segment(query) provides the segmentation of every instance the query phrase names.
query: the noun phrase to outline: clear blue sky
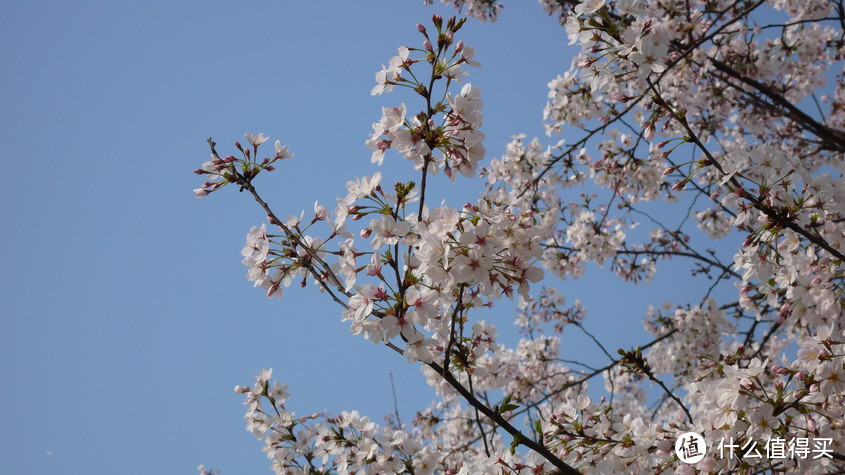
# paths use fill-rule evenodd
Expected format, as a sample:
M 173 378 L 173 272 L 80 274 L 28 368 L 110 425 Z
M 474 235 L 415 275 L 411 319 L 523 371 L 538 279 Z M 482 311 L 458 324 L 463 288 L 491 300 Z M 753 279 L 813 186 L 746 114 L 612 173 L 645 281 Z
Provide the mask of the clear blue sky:
M 190 172 L 209 157 L 205 139 L 213 135 L 223 153 L 246 132 L 264 132 L 290 146 L 296 157 L 257 183 L 281 216 L 311 209 L 315 199 L 332 205 L 348 179 L 375 172 L 364 143 L 383 106 L 412 102 L 414 97 L 396 93 L 370 97 L 374 73 L 404 44 L 419 43 L 415 23 L 426 23 L 432 13 L 452 14 L 446 7 L 422 7 L 422 0 L 340 2 L 82 2 L 4 1 L 0 25 L 0 56 L 5 72 L 0 78 L 0 137 L 7 176 L 0 190 L 0 267 L 3 273 L 0 288 L 0 472 L 41 474 L 126 473 L 193 473 L 200 462 L 230 474 L 267 472 L 268 463 L 252 436 L 244 431 L 242 398 L 231 391 L 235 384 L 248 384 L 262 367 L 274 367 L 276 377 L 289 383 L 293 407 L 301 413 L 358 409 L 378 422 L 392 410 L 388 372 L 394 372 L 404 421 L 432 398 L 417 369 L 394 354 L 349 334 L 336 309 L 312 289 L 289 288 L 282 302 L 268 301 L 247 282 L 239 253 L 246 231 L 264 219 L 256 205 L 232 188 L 197 201 L 190 192 L 203 180 Z M 549 81 L 570 67 L 564 32 L 534 1 L 511 1 L 496 24 L 469 22 L 459 37 L 475 47 L 483 68 L 471 71 L 470 81 L 484 92 L 488 156 L 500 156 L 511 134 L 543 135 L 541 116 Z M 619 331 L 605 340 L 613 347 L 638 343 L 647 302 L 660 303 L 657 291 L 617 285 L 616 299 L 607 299 L 609 280 L 596 274 L 582 282 L 566 283 L 563 294 L 586 301 L 595 328 L 612 318 Z M 455 206 L 477 198 L 477 188 L 450 185 L 439 176 L 435 193 Z M 510 305 L 506 301 L 490 319 L 510 333 Z M 388 183 L 407 175 L 405 161 L 382 169 Z M 593 347 L 583 346 L 595 360 L 602 357 Z

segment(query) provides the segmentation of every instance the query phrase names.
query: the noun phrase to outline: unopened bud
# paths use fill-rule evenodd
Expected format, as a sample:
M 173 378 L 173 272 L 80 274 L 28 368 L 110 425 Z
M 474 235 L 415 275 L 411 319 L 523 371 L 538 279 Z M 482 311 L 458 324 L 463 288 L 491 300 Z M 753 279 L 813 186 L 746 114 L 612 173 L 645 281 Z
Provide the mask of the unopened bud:
M 439 30 L 442 26 L 443 20 L 442 16 L 436 14 L 432 16 L 432 21 L 437 29 Z
M 365 228 L 361 230 L 360 235 L 363 239 L 368 239 L 372 232 L 372 229 L 370 228 Z
M 200 169 L 195 169 L 193 172 L 196 174 L 204 174 L 209 173 L 204 170 Z
M 428 51 L 433 52 L 433 49 L 432 44 L 429 40 L 425 40 L 423 43 L 423 45 L 424 49 Z
M 239 150 L 243 151 L 243 149 L 240 143 L 236 141 L 235 144 L 236 148 Z
M 427 35 L 427 32 L 425 27 L 421 24 L 417 24 L 417 27 L 418 31 L 424 35 Z
M 462 40 L 458 42 L 455 48 L 455 53 L 459 53 L 463 50 L 464 46 L 464 44 Z

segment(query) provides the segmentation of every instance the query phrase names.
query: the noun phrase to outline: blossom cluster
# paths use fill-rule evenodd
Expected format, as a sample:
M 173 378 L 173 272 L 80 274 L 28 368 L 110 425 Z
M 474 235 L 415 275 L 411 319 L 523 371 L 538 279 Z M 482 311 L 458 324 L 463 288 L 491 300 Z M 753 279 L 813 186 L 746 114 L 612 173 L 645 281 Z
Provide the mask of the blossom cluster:
M 261 440 L 276 472 L 478 473 L 619 472 L 643 473 L 757 471 L 822 473 L 842 469 L 845 451 L 845 90 L 841 72 L 832 86 L 827 84 L 844 53 L 842 5 L 833 0 L 740 2 L 693 0 L 681 3 L 652 0 L 540 0 L 546 12 L 562 21 L 569 43 L 579 49 L 570 69 L 551 81 L 543 119 L 548 136 L 576 127 L 584 134 L 551 144 L 516 134 L 501 156 L 484 166 L 483 102 L 478 87 L 465 82 L 464 66 L 477 66 L 473 49 L 455 38 L 464 21 L 433 16 L 433 28 L 417 25 L 422 45 L 402 47 L 376 75 L 372 95 L 404 89 L 416 95 L 420 108 L 404 103 L 384 109 L 365 143 L 376 165 L 397 156 L 412 163 L 420 179 L 387 185 L 380 172 L 349 181 L 334 210 L 316 202 L 312 213 L 280 219 L 256 192 L 251 180 L 291 154 L 277 141 L 274 157 L 257 159 L 264 134 L 247 134 L 248 148 L 235 144 L 242 158 L 213 156 L 196 172 L 210 177 L 195 194 L 201 197 L 231 182 L 252 193 L 270 221 L 249 231 L 242 255 L 248 278 L 269 297 L 281 297 L 284 286 L 312 281 L 336 303 L 351 332 L 417 363 L 439 397 L 408 425 L 393 419 L 381 427 L 354 411 L 301 417 L 286 409 L 287 390 L 263 371 L 253 386 L 235 388 L 246 396 L 248 430 Z M 653 339 L 612 352 L 590 328 L 610 326 L 590 317 L 580 299 L 571 304 L 545 275 L 577 279 L 603 266 L 631 284 L 648 283 L 668 259 L 689 263 L 690 281 L 701 290 L 699 301 L 651 306 L 642 322 Z M 754 461 L 719 457 L 712 450 L 695 466 L 680 462 L 673 444 L 685 432 L 697 432 L 709 441 L 830 440 L 831 457 Z M 453 181 L 478 174 L 486 180 L 486 189 L 474 203 L 433 206 L 426 186 L 440 170 Z M 502 344 L 496 323 L 480 319 L 481 309 L 514 302 L 520 338 L 514 346 Z M 448 1 L 480 21 L 495 20 L 501 6 L 497 1 Z M 567 339 L 591 341 L 608 360 L 596 366 L 567 353 Z M 607 396 L 593 399 L 585 392 L 603 389 Z

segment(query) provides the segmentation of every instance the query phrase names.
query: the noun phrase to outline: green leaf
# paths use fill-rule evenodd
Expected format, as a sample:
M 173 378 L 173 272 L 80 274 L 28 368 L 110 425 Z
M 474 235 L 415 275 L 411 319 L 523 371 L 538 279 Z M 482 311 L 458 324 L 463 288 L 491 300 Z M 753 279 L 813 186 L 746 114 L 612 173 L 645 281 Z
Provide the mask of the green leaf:
M 510 447 L 510 453 L 514 455 L 516 447 L 520 444 L 521 438 L 521 433 L 517 433 L 514 437 Z

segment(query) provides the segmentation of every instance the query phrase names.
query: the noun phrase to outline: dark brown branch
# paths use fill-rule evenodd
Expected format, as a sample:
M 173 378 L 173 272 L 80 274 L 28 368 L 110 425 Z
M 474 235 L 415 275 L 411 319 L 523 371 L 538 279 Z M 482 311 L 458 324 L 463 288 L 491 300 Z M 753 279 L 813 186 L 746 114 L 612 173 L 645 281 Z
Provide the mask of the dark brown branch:
M 727 64 L 714 58 L 710 58 L 710 62 L 720 71 L 737 80 L 753 88 L 770 99 L 776 104 L 784 108 L 790 118 L 796 122 L 803 125 L 830 146 L 830 148 L 841 152 L 845 151 L 845 132 L 830 128 L 818 122 L 801 110 L 772 88 L 756 80 L 744 75 L 732 68 Z
M 438 374 L 464 398 L 470 405 L 478 410 L 515 438 L 519 440 L 518 444 L 523 445 L 541 455 L 559 470 L 559 473 L 570 474 L 580 474 L 578 471 L 566 463 L 541 444 L 526 436 L 512 425 L 501 415 L 489 408 L 459 382 L 452 373 L 443 371 L 443 368 L 435 362 L 425 363 Z M 400 354 L 404 354 L 403 350 L 388 341 L 387 346 Z

